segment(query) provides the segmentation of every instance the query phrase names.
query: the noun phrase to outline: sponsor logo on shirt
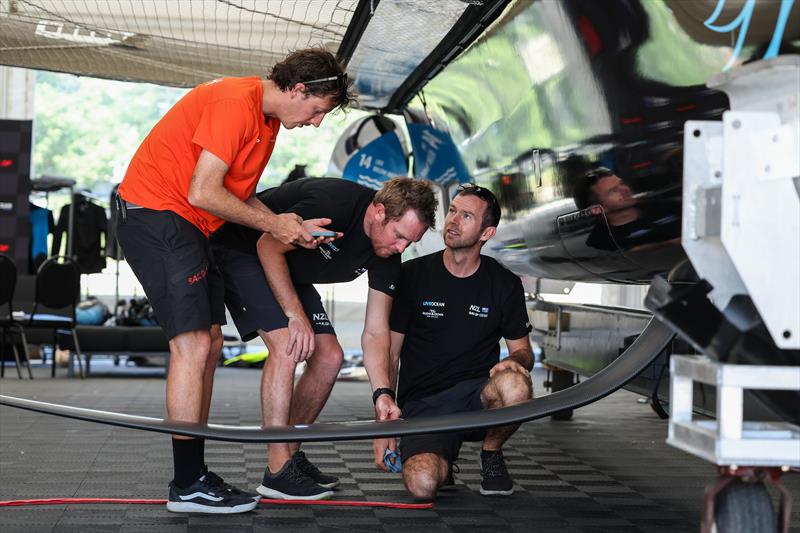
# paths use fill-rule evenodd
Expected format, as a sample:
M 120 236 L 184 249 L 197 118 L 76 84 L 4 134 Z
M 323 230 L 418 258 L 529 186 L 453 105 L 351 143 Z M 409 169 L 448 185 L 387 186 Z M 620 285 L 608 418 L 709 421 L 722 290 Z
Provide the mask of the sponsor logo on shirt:
M 312 322 L 319 326 L 330 326 L 330 322 L 328 317 L 326 313 L 322 312 L 323 313 L 312 313 Z
M 469 305 L 468 315 L 472 316 L 484 318 L 488 317 L 489 309 L 490 308 L 477 305 Z
M 363 266 L 354 270 L 354 274 L 357 276 L 359 276 L 365 272 L 367 271 L 367 267 L 363 267 Z
M 424 308 L 421 314 L 425 317 L 430 318 L 440 318 L 444 316 L 444 313 L 439 310 L 439 308 L 445 308 L 445 302 L 433 301 L 423 301 L 422 305 Z
M 341 249 L 332 243 L 324 243 L 319 246 L 318 249 L 321 255 L 327 260 L 331 260 L 335 254 L 341 251 Z

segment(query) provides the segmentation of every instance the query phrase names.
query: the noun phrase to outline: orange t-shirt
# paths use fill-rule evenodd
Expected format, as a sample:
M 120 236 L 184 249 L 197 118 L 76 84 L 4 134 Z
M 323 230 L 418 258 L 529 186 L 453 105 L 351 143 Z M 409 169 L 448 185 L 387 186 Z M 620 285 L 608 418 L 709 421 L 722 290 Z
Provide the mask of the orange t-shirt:
M 224 220 L 206 211 L 192 206 L 188 201 L 188 191 L 197 162 L 204 148 L 225 162 L 229 168 L 224 178 L 224 187 L 242 201 L 253 194 L 259 179 L 272 153 L 280 126 L 279 119 L 265 117 L 262 110 L 263 86 L 259 77 L 217 79 L 200 85 L 190 91 L 167 112 L 146 137 L 132 159 L 118 192 L 127 201 L 154 210 L 170 210 L 192 223 L 207 236 L 222 225 Z

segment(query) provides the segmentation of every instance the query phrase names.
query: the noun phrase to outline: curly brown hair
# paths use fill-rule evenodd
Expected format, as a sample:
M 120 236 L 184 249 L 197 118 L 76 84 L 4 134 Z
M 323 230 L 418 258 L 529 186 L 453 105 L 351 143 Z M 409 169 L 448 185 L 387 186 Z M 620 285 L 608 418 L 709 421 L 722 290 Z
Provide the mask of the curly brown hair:
M 375 195 L 373 199 L 373 204 L 383 204 L 386 215 L 386 222 L 401 218 L 410 208 L 415 211 L 420 222 L 429 227 L 433 227 L 435 223 L 435 213 L 438 203 L 429 181 L 420 179 L 397 176 L 389 179 Z
M 321 47 L 314 47 L 294 51 L 274 65 L 268 77 L 283 91 L 289 90 L 297 83 L 305 83 L 305 93 L 312 96 L 331 97 L 334 102 L 334 108 L 344 109 L 357 103 L 356 95 L 352 88 L 352 81 L 348 79 L 344 69 L 332 53 Z

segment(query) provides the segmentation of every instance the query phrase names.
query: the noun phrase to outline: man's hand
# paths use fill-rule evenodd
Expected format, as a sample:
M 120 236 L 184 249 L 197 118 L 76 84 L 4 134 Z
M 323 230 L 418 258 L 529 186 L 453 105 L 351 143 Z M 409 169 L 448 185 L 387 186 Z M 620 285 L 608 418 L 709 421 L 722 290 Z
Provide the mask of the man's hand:
M 303 220 L 302 225 L 303 229 L 313 236 L 313 232 L 326 232 L 333 231 L 325 227 L 333 221 L 327 218 L 316 218 L 314 219 Z M 307 248 L 316 248 L 319 244 L 332 242 L 333 240 L 341 238 L 344 234 L 341 232 L 334 232 L 336 236 L 328 237 L 315 237 L 313 241 L 307 245 L 301 244 L 303 246 Z
M 303 220 L 299 215 L 292 213 L 284 213 L 275 215 L 272 226 L 268 232 L 278 241 L 284 244 L 293 245 L 299 242 L 308 242 L 314 240 L 310 234 L 303 228 L 302 224 Z
M 297 363 L 307 360 L 313 354 L 315 347 L 314 331 L 308 319 L 303 315 L 289 316 L 288 328 L 289 330 L 289 340 L 287 344 L 287 355 Z
M 399 418 L 402 414 L 400 409 L 392 398 L 387 394 L 383 394 L 378 397 L 375 406 L 376 420 L 382 421 L 387 420 L 393 420 Z
M 390 472 L 384 462 L 384 457 L 386 449 L 396 451 L 396 438 L 380 438 L 373 440 L 373 447 L 374 461 L 377 468 L 385 472 Z M 395 461 L 400 461 L 398 457 Z
M 327 231 L 332 231 L 324 227 L 331 223 L 331 219 L 325 218 L 315 218 L 302 221 L 301 227 L 305 234 L 309 234 L 310 240 L 306 241 L 298 239 L 294 244 L 310 249 L 314 249 L 323 243 L 327 243 L 343 236 L 343 232 L 335 232 L 337 236 L 331 237 L 314 237 L 312 232 Z
M 509 370 L 520 373 L 525 376 L 530 380 L 531 376 L 529 371 L 523 366 L 519 363 L 512 359 L 508 358 L 494 365 L 490 370 L 489 375 L 490 379 L 498 372 Z

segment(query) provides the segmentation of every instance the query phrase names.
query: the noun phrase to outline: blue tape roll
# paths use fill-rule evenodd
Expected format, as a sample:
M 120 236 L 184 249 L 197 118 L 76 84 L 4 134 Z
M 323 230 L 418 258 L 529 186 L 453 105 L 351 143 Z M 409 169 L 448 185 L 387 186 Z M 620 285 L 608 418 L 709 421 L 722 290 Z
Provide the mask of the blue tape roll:
M 397 473 L 402 472 L 402 463 L 399 454 L 395 451 L 391 450 L 387 448 L 384 455 L 384 464 L 386 465 L 390 472 Z M 394 463 L 392 463 L 391 459 L 394 459 Z

